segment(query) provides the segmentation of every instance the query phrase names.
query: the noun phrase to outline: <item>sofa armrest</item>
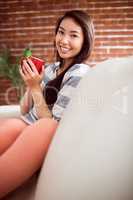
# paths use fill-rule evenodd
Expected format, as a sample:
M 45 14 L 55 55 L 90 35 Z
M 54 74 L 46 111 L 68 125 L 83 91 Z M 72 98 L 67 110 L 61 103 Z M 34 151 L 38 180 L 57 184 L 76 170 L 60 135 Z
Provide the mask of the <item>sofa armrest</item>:
M 20 109 L 19 105 L 3 105 L 1 106 L 0 107 L 0 118 L 2 118 L 5 117 L 3 118 L 8 117 L 19 117 L 20 115 Z

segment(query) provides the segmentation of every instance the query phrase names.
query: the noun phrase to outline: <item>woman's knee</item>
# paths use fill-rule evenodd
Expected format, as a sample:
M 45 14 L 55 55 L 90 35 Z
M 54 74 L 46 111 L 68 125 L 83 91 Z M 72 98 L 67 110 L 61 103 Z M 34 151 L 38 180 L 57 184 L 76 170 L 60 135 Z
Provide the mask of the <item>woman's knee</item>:
M 44 118 L 40 119 L 36 122 L 30 126 L 27 127 L 24 132 L 27 132 L 27 134 L 37 135 L 39 141 L 40 138 L 41 139 L 47 141 L 51 140 L 51 139 L 53 136 L 58 126 L 58 122 L 52 119 L 47 118 Z
M 19 136 L 26 126 L 25 124 L 18 119 L 8 119 L 2 122 L 4 123 L 1 123 L 0 130 L 0 139 L 1 143 L 0 148 L 0 155 L 4 153 L 14 142 L 18 136 Z
M 44 118 L 45 119 L 41 119 L 36 122 L 30 126 L 29 126 L 24 130 L 22 134 L 22 138 L 25 139 L 27 138 L 27 141 L 30 141 L 30 147 L 32 150 L 32 146 L 36 146 L 36 148 L 39 144 L 39 149 L 42 145 L 42 149 L 43 151 L 47 150 L 48 147 L 55 133 L 58 126 L 58 122 L 52 119 Z
M 27 126 L 25 122 L 24 123 L 21 119 L 13 118 L 8 118 L 10 119 L 3 120 L 3 124 L 1 121 L 1 126 L 0 131 L 1 129 L 10 130 L 11 131 L 12 130 L 21 131 L 22 130 Z
M 58 125 L 58 122 L 55 120 L 51 118 L 41 118 L 43 119 L 39 119 L 35 124 L 35 126 L 37 126 L 43 129 L 47 129 L 51 130 L 52 129 L 56 129 Z
M 22 119 L 18 119 L 12 118 L 10 119 L 8 119 L 1 124 L 0 129 L 0 135 L 1 141 L 3 138 L 3 141 L 11 143 L 14 141 L 27 126 L 23 121 L 20 120 Z
M 7 120 L 7 118 L 0 118 L 0 126 L 2 126 Z

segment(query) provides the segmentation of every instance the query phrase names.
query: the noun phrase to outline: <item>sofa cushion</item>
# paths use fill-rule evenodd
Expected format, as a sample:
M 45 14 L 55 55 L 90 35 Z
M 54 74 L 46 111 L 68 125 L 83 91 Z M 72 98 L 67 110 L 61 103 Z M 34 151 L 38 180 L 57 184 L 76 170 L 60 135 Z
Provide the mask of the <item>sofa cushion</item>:
M 60 123 L 59 127 L 51 144 L 46 158 L 43 165 L 38 182 L 36 191 L 35 200 L 69 200 L 108 200 L 118 200 L 133 199 L 133 192 L 132 188 L 133 178 L 132 174 L 133 168 L 133 158 L 132 154 L 133 150 L 133 122 L 132 124 L 133 115 L 133 57 L 109 59 L 95 66 L 80 83 L 78 88 L 72 101 L 65 112 L 65 114 Z
M 2 118 L 5 117 L 3 118 L 8 117 L 16 117 L 20 116 L 20 109 L 19 105 L 2 105 L 4 106 L 0 106 L 0 118 Z

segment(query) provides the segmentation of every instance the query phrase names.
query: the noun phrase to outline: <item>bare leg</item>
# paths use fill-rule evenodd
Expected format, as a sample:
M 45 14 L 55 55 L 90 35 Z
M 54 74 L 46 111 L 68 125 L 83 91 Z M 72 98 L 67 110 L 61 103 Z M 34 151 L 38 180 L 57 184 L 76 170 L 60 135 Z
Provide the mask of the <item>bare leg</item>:
M 10 118 L 12 119 L 1 119 L 0 122 L 0 155 L 8 149 L 6 148 L 10 148 L 9 147 L 16 139 L 23 130 L 23 129 L 27 127 L 27 124 L 25 123 L 20 119 L 14 118 Z
M 0 118 L 0 128 L 2 124 L 3 126 L 3 123 L 8 119 L 6 118 Z
M 15 189 L 23 183 L 35 173 L 41 166 L 47 151 L 49 145 L 55 132 L 58 125 L 58 122 L 52 119 L 51 119 L 45 118 L 47 119 L 41 119 L 39 120 L 34 124 L 24 129 L 24 130 L 9 149 L 0 157 L 0 198 L 4 197 L 7 194 Z M 10 175 L 9 173 L 10 170 Z

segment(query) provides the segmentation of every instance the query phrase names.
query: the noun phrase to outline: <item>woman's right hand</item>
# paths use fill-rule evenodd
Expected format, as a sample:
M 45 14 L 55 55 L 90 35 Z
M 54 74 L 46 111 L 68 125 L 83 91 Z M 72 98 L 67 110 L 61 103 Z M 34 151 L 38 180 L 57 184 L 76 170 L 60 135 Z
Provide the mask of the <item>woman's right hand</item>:
M 42 80 L 44 76 L 44 66 L 41 73 L 39 74 L 34 64 L 31 60 L 31 59 L 28 58 L 28 59 L 23 60 L 22 65 L 21 65 L 19 70 L 20 72 L 20 74 L 23 80 L 27 87 L 30 87 L 28 88 L 33 89 L 35 87 L 39 86 L 42 81 Z

